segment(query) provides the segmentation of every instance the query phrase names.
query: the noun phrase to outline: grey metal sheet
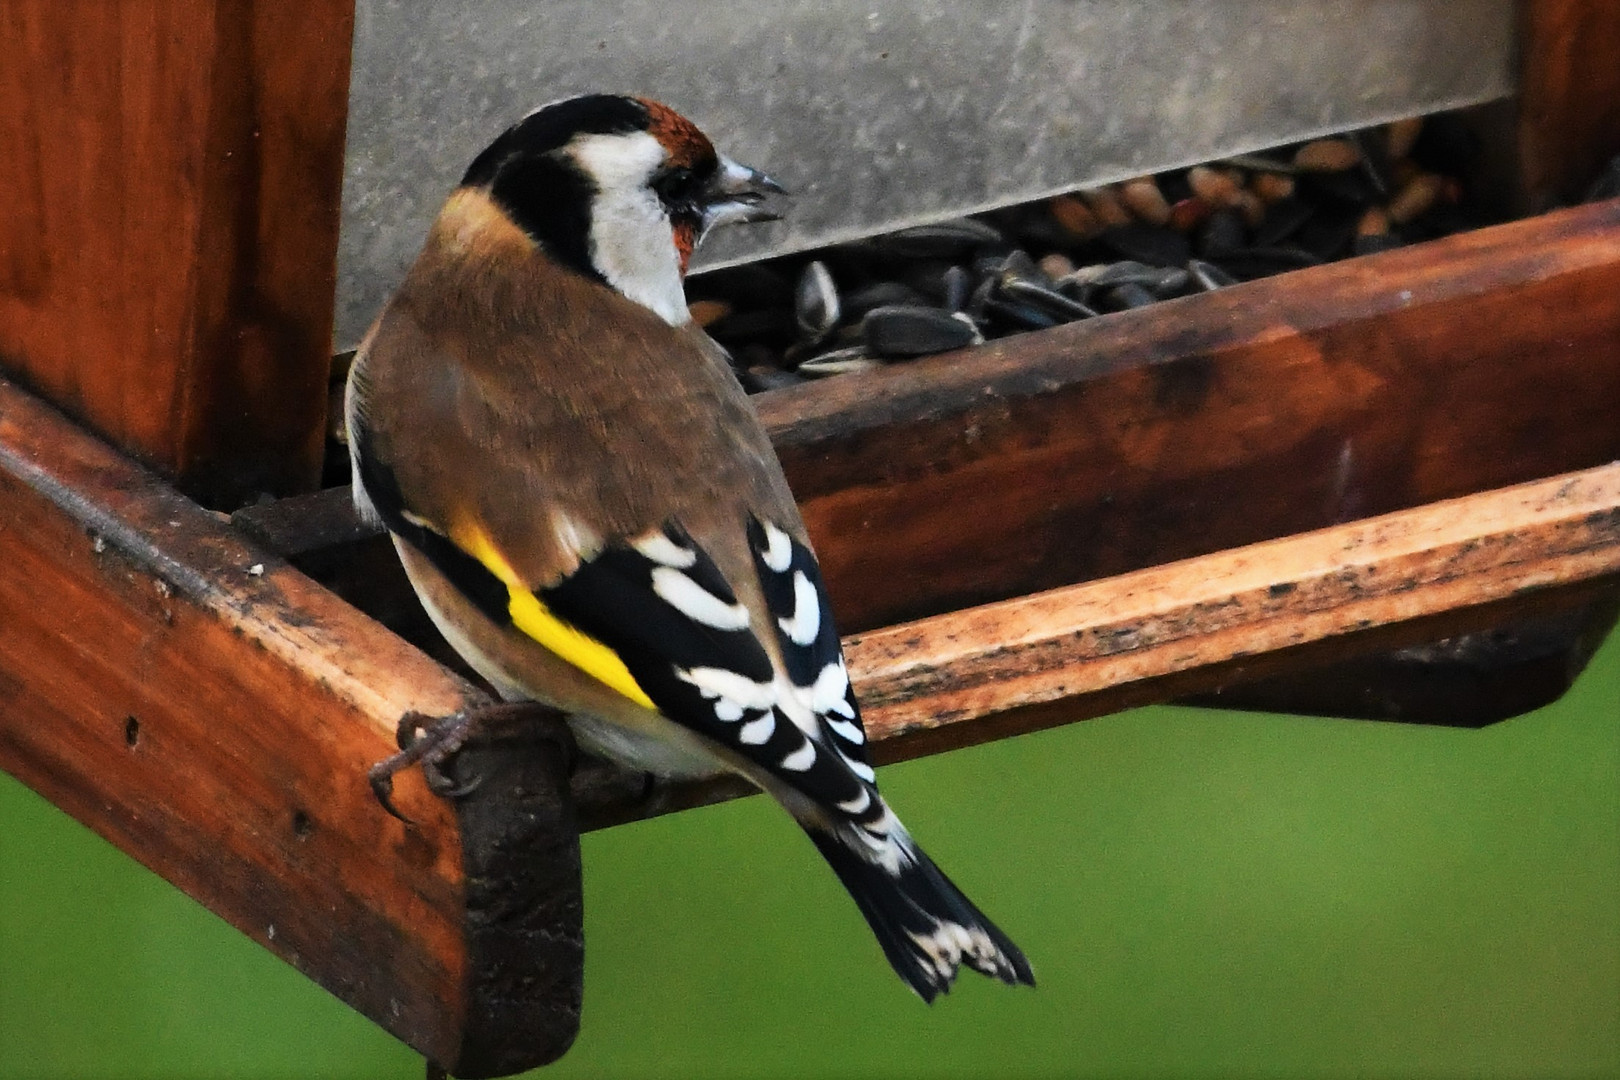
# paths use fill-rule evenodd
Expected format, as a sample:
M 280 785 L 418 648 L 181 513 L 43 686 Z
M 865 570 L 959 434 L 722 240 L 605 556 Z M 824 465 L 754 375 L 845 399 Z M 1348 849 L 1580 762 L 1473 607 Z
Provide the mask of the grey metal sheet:
M 1369 123 L 1504 96 L 1513 86 L 1514 0 L 760 0 L 737 6 L 686 0 L 550 0 L 358 0 L 339 270 L 337 340 L 354 343 L 414 256 L 433 212 L 473 155 L 500 130 L 538 104 L 581 91 L 612 90 L 655 96 L 694 118 L 734 157 L 769 171 L 796 193 L 789 222 L 734 231 L 701 256 L 701 267 L 821 244 Z

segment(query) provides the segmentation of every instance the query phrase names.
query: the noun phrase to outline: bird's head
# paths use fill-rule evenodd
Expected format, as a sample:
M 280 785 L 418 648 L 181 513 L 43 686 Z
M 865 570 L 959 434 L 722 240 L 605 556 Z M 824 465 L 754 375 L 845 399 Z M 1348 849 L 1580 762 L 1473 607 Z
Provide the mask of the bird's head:
M 766 205 L 767 196 L 784 190 L 767 176 L 720 155 L 698 126 L 666 106 L 649 100 L 611 95 L 587 95 L 544 105 L 504 132 L 472 162 L 461 186 L 481 189 L 550 256 L 568 268 L 598 280 L 677 325 L 688 319 L 681 282 L 693 251 L 711 228 L 731 223 L 772 220 L 780 216 Z

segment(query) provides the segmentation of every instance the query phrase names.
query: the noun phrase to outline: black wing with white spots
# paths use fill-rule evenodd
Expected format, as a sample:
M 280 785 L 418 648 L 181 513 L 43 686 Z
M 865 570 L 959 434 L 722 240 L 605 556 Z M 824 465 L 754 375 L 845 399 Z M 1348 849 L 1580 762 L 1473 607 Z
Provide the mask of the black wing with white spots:
M 778 527 L 750 516 L 747 524 L 750 547 L 784 661 L 785 674 L 796 695 L 834 739 L 835 748 L 858 775 L 872 780 L 864 728 L 849 679 L 827 594 L 813 552 Z
M 866 917 L 885 955 L 907 984 L 926 1001 L 949 989 L 962 963 L 1009 983 L 1034 983 L 1030 966 L 1016 946 L 982 914 L 915 844 L 876 790 L 864 733 L 815 559 L 809 549 L 778 526 L 751 517 L 744 523 L 768 614 L 783 659 L 780 671 L 754 632 L 754 621 L 708 554 L 677 525 L 602 551 L 539 597 L 554 614 L 611 649 L 662 714 L 731 750 L 809 800 L 819 811 L 803 825 Z
M 658 533 L 607 547 L 561 582 L 538 592 L 543 602 L 558 617 L 612 649 L 662 714 L 735 752 L 827 810 L 863 828 L 877 828 L 887 813 L 876 793 L 835 631 L 820 596 L 811 597 L 813 616 L 796 610 L 791 597 L 779 608 L 769 582 L 765 591 L 772 620 L 789 625 L 819 650 L 829 650 L 833 661 L 815 666 L 816 679 L 800 679 L 793 673 L 811 671 L 796 645 L 787 672 L 779 672 L 753 631 L 752 619 L 708 554 L 679 526 L 671 523 Z M 814 621 L 815 635 L 805 630 Z

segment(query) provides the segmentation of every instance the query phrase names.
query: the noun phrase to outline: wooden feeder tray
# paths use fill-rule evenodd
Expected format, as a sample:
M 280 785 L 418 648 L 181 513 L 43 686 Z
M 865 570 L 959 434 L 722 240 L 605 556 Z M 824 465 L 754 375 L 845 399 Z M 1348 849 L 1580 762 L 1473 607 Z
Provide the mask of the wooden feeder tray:
M 569 742 L 551 717 L 516 720 L 488 734 L 457 761 L 487 781 L 452 806 L 403 774 L 397 797 L 413 828 L 381 812 L 365 779 L 408 712 L 442 715 L 488 701 L 427 627 L 386 544 L 353 521 L 343 490 L 312 491 L 320 469 L 351 6 L 322 0 L 298 11 L 169 0 L 131 46 L 123 12 L 60 18 L 53 4 L 17 4 L 20 42 L 0 89 L 28 144 L 0 147 L 0 189 L 19 210 L 0 225 L 0 466 L 0 765 L 388 1030 L 458 1076 L 500 1076 L 557 1058 L 577 1031 L 582 965 L 578 832 L 741 793 L 737 784 L 662 787 L 595 765 L 571 769 Z M 1620 202 L 1612 200 L 757 398 L 819 551 L 879 763 L 920 756 L 1152 702 L 1179 701 L 1481 725 L 1552 700 L 1568 686 L 1620 606 Z M 1620 146 L 1620 13 L 1592 0 L 1526 4 L 1524 94 L 1508 137 L 1529 200 L 1566 195 Z M 67 85 L 45 71 L 100 72 L 121 55 L 127 77 Z M 287 497 L 224 514 L 263 489 Z

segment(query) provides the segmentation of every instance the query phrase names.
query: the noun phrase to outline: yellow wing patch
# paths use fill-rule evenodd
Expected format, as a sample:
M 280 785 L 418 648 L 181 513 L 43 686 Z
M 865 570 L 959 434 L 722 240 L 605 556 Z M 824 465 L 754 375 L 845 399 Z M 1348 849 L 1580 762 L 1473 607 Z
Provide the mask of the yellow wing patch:
M 558 619 L 528 587 L 480 528 L 471 526 L 452 530 L 451 540 L 497 577 L 508 588 L 508 612 L 515 627 L 546 649 L 625 697 L 649 709 L 656 710 L 656 706 L 635 680 L 617 653 L 602 643 Z

